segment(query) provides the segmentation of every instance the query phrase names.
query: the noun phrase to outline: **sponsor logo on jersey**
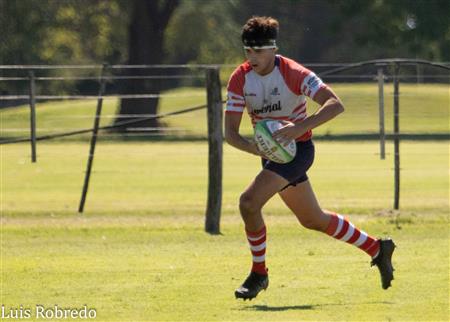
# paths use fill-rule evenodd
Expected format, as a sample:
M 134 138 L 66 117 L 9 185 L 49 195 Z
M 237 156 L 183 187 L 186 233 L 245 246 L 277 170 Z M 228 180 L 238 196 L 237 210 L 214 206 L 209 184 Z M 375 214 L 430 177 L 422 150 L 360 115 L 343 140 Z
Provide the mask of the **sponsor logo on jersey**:
M 269 113 L 275 111 L 279 111 L 282 109 L 281 107 L 281 103 L 280 99 L 277 103 L 273 104 L 264 105 L 261 109 L 254 109 L 253 112 L 255 114 Z
M 308 79 L 307 84 L 310 88 L 314 88 L 318 86 L 320 82 L 319 78 L 315 77 L 310 77 L 312 78 Z
M 278 88 L 279 87 L 275 87 L 271 92 L 270 95 L 275 96 L 279 96 L 280 94 Z
M 244 96 L 251 96 L 256 97 L 256 93 L 246 93 L 248 92 L 244 93 Z

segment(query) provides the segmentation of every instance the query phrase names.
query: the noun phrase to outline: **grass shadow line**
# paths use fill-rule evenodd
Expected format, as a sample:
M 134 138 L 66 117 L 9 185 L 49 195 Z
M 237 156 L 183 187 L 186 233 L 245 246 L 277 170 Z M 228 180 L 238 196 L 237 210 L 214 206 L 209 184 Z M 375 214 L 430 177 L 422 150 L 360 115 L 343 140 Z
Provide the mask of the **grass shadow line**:
M 249 307 L 243 308 L 245 310 L 267 311 L 278 311 L 299 310 L 310 310 L 314 309 L 314 305 L 304 305 L 284 306 L 278 306 L 258 305 L 254 305 Z
M 318 307 L 331 306 L 353 305 L 366 304 L 386 304 L 390 305 L 395 303 L 386 301 L 381 301 L 379 302 L 370 302 L 354 304 L 348 303 L 334 303 L 326 304 L 308 305 L 304 305 L 282 306 L 277 306 L 259 305 L 255 305 L 242 308 L 240 309 L 243 310 L 251 310 L 260 311 L 273 312 L 293 310 L 313 310 Z

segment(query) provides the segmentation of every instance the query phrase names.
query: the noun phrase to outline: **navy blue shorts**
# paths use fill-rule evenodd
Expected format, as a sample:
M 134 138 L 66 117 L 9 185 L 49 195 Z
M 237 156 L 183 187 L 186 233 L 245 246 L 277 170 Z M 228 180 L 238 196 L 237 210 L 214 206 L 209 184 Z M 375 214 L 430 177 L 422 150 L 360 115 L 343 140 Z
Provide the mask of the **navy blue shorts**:
M 262 164 L 263 168 L 271 171 L 276 173 L 287 180 L 289 183 L 284 189 L 290 186 L 294 186 L 297 184 L 308 180 L 308 177 L 306 173 L 313 163 L 314 160 L 315 150 L 312 140 L 310 140 L 303 142 L 296 142 L 297 152 L 295 158 L 291 162 L 284 164 L 277 163 L 266 159 L 262 158 Z

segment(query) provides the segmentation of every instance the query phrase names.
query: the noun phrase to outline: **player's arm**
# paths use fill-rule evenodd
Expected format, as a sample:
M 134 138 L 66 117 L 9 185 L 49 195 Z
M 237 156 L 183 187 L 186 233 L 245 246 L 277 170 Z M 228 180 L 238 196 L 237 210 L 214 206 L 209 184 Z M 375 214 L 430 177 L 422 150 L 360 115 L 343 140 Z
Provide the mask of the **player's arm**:
M 327 86 L 320 89 L 316 94 L 313 99 L 317 103 L 321 106 L 319 108 L 315 113 L 311 115 L 301 122 L 299 124 L 304 132 L 315 128 L 328 121 L 332 119 L 344 111 L 344 107 L 341 101 L 338 97 L 333 91 L 330 87 Z
M 313 99 L 316 102 L 321 106 L 317 111 L 300 122 L 295 124 L 289 124 L 283 128 L 274 133 L 274 138 L 281 142 L 286 141 L 286 142 L 294 139 L 332 119 L 344 111 L 344 106 L 339 98 L 330 87 L 324 86 L 318 90 Z
M 240 135 L 239 131 L 243 113 L 246 105 L 244 92 L 245 76 L 243 70 L 239 67 L 231 74 L 227 87 L 227 101 L 225 111 L 225 139 L 228 144 L 238 149 L 252 154 L 259 155 L 255 142 L 248 140 Z
M 249 140 L 243 137 L 239 134 L 239 130 L 241 122 L 242 117 L 242 113 L 225 112 L 225 139 L 227 143 L 236 148 L 249 153 L 254 154 L 259 156 L 260 154 L 257 149 L 255 142 L 253 140 Z

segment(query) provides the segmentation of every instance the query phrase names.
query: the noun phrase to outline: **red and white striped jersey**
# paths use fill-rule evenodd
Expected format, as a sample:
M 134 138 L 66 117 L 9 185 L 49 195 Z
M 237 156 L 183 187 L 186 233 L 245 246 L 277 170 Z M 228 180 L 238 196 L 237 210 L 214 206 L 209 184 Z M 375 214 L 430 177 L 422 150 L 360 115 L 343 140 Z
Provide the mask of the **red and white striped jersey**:
M 254 71 L 248 61 L 237 67 L 230 77 L 227 88 L 227 102 L 225 111 L 228 113 L 243 113 L 245 106 L 254 126 L 259 121 L 263 119 L 268 119 L 287 120 L 293 122 L 297 122 L 306 118 L 306 96 L 313 99 L 315 95 L 321 88 L 326 87 L 322 80 L 311 71 L 293 60 L 287 58 L 280 55 L 276 55 L 275 62 L 275 67 L 271 73 L 261 76 Z M 305 141 L 311 138 L 312 133 L 309 131 L 297 139 L 297 141 Z

